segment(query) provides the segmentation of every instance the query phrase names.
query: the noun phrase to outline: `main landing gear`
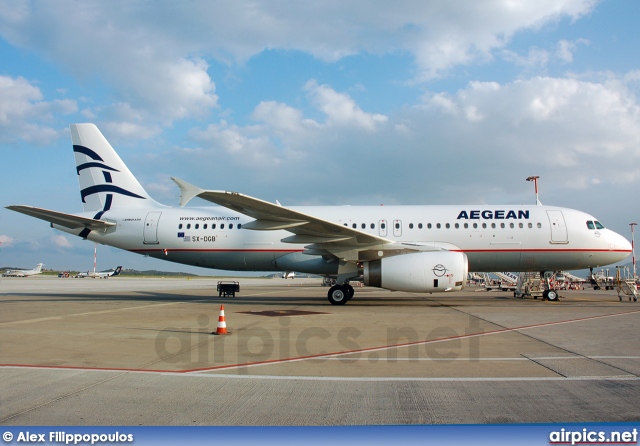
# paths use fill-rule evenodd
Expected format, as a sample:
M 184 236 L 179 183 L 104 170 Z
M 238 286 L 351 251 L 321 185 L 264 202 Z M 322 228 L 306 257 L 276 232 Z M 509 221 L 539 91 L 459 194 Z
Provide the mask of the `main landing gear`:
M 336 305 L 344 305 L 348 301 L 354 296 L 354 289 L 351 285 L 347 284 L 341 285 L 335 285 L 331 287 L 328 293 L 328 299 L 331 304 Z
M 550 301 L 557 301 L 559 296 L 558 295 L 556 291 L 552 289 L 548 289 L 550 290 L 545 290 L 543 293 L 543 299 L 546 299 Z

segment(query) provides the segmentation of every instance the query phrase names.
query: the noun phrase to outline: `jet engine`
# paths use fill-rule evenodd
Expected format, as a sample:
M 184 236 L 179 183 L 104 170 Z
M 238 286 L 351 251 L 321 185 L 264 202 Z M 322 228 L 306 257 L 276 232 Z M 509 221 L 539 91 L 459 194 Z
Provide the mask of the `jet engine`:
M 465 253 L 448 251 L 437 251 L 406 254 L 364 262 L 364 281 L 366 285 L 398 291 L 427 293 L 451 291 L 457 291 L 463 289 L 467 280 L 468 268 L 468 261 Z

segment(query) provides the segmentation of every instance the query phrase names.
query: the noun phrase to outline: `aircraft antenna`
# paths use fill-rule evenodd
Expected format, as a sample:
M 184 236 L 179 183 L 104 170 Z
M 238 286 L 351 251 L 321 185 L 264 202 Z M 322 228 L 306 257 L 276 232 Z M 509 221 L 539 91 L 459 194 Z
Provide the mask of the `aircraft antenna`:
M 526 178 L 526 181 L 533 181 L 534 183 L 536 199 L 536 205 L 541 205 L 541 203 L 539 199 L 538 184 L 538 182 L 539 176 L 530 176 Z

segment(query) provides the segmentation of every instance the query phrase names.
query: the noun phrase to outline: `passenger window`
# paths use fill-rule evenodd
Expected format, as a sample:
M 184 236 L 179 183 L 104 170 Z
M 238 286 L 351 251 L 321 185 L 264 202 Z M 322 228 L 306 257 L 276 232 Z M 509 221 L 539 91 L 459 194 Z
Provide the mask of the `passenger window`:
M 493 224 L 492 222 L 491 227 L 495 229 L 496 228 L 496 224 L 494 222 Z
M 458 229 L 459 227 L 459 223 L 455 223 L 455 228 Z
M 410 223 L 409 225 L 409 229 L 413 229 L 414 226 L 413 223 Z
M 505 224 L 503 223 L 501 223 L 500 226 L 501 228 L 505 228 Z
M 199 229 L 199 224 L 196 224 L 195 227 L 195 229 Z
M 370 224 L 371 229 L 375 229 L 375 224 L 373 223 Z
M 419 223 L 418 226 L 419 229 L 422 229 L 423 228 L 423 224 L 421 223 Z
M 450 228 L 450 224 L 448 223 L 447 222 L 445 226 L 448 230 Z
M 532 228 L 533 227 L 531 222 L 528 223 L 528 228 Z
M 395 223 L 395 229 L 400 229 L 400 224 L 399 223 Z
M 357 224 L 355 223 L 353 223 L 352 226 L 353 229 L 356 229 L 357 228 Z
M 364 223 L 361 224 L 361 229 L 366 229 L 366 224 Z
M 187 224 L 187 225 L 186 229 L 190 229 L 191 228 L 191 224 Z
M 441 228 L 441 224 L 439 223 L 437 223 L 436 226 L 436 228 L 440 229 Z
M 538 228 L 542 228 L 541 222 L 540 224 L 538 221 L 537 226 Z
M 203 229 L 207 229 L 208 225 L 206 224 L 204 224 L 203 227 Z
M 237 227 L 237 229 L 241 229 L 241 224 L 238 224 Z
M 177 229 L 182 229 L 183 228 L 183 224 L 179 224 L 179 228 Z
M 381 223 L 381 229 L 386 229 L 386 224 L 385 223 Z
M 467 229 L 468 229 L 469 226 L 468 223 L 464 223 L 464 228 Z
M 593 221 L 587 221 L 587 225 L 588 229 L 593 230 L 595 229 L 595 225 L 594 225 Z
M 602 224 L 597 221 L 593 222 L 595 223 L 596 229 L 605 229 L 605 228 Z
M 229 229 L 233 229 L 233 224 L 229 224 Z
M 432 224 L 430 223 L 428 223 L 427 228 L 430 229 L 432 228 Z
M 211 229 L 216 229 L 216 224 L 212 224 Z
M 486 223 L 482 223 L 482 228 L 486 228 L 485 229 L 487 228 L 487 224 Z
M 226 225 L 222 224 L 220 225 L 220 229 L 224 229 L 224 226 Z

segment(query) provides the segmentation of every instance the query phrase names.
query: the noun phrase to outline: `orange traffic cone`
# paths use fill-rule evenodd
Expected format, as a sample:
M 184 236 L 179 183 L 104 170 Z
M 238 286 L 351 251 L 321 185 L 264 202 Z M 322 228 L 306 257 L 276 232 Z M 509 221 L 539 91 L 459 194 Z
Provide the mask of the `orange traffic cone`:
M 216 332 L 212 334 L 220 335 L 224 335 L 228 334 L 226 326 L 226 322 L 225 318 L 224 307 L 225 306 L 221 305 L 220 310 L 218 322 Z

